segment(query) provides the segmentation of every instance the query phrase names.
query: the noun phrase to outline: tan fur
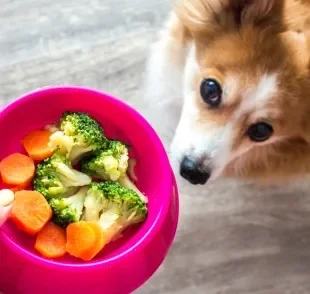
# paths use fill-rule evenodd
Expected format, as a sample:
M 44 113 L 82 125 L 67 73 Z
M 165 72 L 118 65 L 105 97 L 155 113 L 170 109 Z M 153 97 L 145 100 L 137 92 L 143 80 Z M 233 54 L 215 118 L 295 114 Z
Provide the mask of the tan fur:
M 183 0 L 176 4 L 176 9 L 179 19 L 171 28 L 171 34 L 185 44 L 193 40 L 197 49 L 197 57 L 200 73 L 196 75 L 193 87 L 196 92 L 196 102 L 199 107 L 197 122 L 198 126 L 208 120 L 220 125 L 229 123 L 233 124 L 233 134 L 232 151 L 240 149 L 250 144 L 254 145 L 250 150 L 229 164 L 224 171 L 224 175 L 241 177 L 245 179 L 252 179 L 271 180 L 292 178 L 310 172 L 310 81 L 309 77 L 310 29 L 310 1 L 286 0 Z M 263 74 L 278 73 L 278 90 L 268 102 L 255 110 L 251 109 L 236 118 L 236 113 L 243 102 L 244 90 L 256 84 Z M 229 78 L 241 81 L 240 86 L 235 91 L 228 89 L 231 93 L 223 104 L 217 109 L 210 109 L 202 100 L 199 93 L 199 86 L 202 78 L 214 77 L 220 82 Z M 259 110 L 264 115 L 263 119 L 267 120 L 273 125 L 276 137 L 283 138 L 278 141 L 264 144 L 250 142 L 245 135 L 245 131 Z

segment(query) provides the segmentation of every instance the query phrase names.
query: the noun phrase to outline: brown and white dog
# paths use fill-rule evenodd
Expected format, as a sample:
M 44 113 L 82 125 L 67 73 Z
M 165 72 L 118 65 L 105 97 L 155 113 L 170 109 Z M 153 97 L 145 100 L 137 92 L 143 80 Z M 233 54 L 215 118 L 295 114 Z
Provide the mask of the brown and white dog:
M 146 79 L 147 91 L 144 100 L 151 110 L 145 114 L 164 141 L 169 134 L 173 134 L 170 150 L 171 159 L 177 166 L 181 176 L 193 184 L 204 184 L 210 179 L 221 177 L 233 177 L 248 180 L 274 181 L 292 179 L 310 173 L 310 43 L 309 39 L 310 0 L 178 0 L 158 41 L 153 45 L 147 66 Z

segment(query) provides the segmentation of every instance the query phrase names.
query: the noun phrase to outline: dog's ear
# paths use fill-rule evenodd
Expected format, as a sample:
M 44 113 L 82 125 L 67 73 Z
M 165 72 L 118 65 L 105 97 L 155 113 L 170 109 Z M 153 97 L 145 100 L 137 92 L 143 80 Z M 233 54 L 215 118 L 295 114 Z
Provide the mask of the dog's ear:
M 283 1 L 275 0 L 177 0 L 176 10 L 180 18 L 193 34 L 205 35 L 209 39 L 215 36 L 219 33 L 228 32 L 233 30 L 237 30 L 248 25 L 257 27 L 263 29 L 267 27 L 271 27 L 280 29 L 280 23 L 281 13 L 283 9 Z

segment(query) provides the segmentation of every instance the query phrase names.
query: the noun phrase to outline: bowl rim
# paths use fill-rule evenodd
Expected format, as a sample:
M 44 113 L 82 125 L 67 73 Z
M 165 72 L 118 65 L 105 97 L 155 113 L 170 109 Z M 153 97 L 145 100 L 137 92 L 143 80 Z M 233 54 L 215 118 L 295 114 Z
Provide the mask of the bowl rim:
M 147 133 L 149 137 L 153 142 L 158 150 L 160 160 L 163 166 L 168 168 L 163 168 L 164 178 L 166 179 L 163 185 L 164 194 L 171 195 L 174 184 L 175 186 L 173 172 L 165 149 L 158 135 L 148 121 L 133 107 L 129 103 L 103 91 L 83 86 L 63 85 L 53 85 L 35 89 L 20 96 L 0 109 L 0 120 L 12 109 L 17 107 L 43 93 L 51 93 L 59 91 L 68 91 L 73 90 L 95 94 L 102 97 L 102 98 L 111 100 L 121 108 L 131 113 Z M 101 266 L 100 267 L 110 266 L 116 262 L 121 262 L 122 259 L 136 254 L 138 250 L 141 251 L 152 241 L 152 236 L 159 233 L 164 222 L 165 216 L 169 213 L 169 209 L 171 201 L 171 197 L 167 197 L 163 202 L 160 210 L 156 218 L 149 228 L 145 232 L 141 238 L 126 250 L 113 257 L 97 261 L 73 264 L 60 262 L 46 259 L 28 251 L 20 245 L 16 243 L 6 234 L 0 229 L 0 237 L 2 236 L 2 241 L 16 253 L 25 257 L 33 262 L 35 262 L 45 266 L 70 269 L 75 270 Z M 177 192 L 175 197 L 179 197 L 178 192 Z

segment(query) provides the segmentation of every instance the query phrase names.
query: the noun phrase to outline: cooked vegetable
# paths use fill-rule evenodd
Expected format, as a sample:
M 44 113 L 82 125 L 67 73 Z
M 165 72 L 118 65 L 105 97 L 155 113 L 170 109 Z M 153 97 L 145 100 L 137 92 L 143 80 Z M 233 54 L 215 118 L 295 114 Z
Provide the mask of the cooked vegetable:
M 107 147 L 108 141 L 105 137 L 101 125 L 87 114 L 80 112 L 68 112 L 63 112 L 60 122 L 60 131 L 54 132 L 50 138 L 49 146 L 54 150 L 59 148 L 61 153 L 65 155 L 71 162 L 74 166 L 84 156 L 92 154 Z
M 76 170 L 71 166 L 70 161 L 56 151 L 51 157 L 45 160 L 38 164 L 33 182 L 33 186 L 34 190 L 38 191 L 48 199 L 60 197 L 65 197 L 70 196 L 77 192 L 80 187 L 88 185 L 91 183 L 91 178 L 85 174 L 80 172 Z
M 83 211 L 84 205 L 84 201 L 88 190 L 88 186 L 86 186 L 81 188 L 77 193 L 72 196 L 64 198 L 52 198 L 49 203 L 53 211 L 53 222 L 58 225 L 65 228 L 71 223 L 80 221 L 81 216 Z
M 128 189 L 135 191 L 142 201 L 146 203 L 148 202 L 148 199 L 137 187 L 128 176 L 126 173 L 125 175 L 119 178 L 118 183 L 122 186 Z
M 84 203 L 84 205 L 83 220 L 92 221 L 96 221 L 99 219 L 99 215 L 102 210 L 104 206 L 103 196 L 96 183 L 92 183 L 89 187 Z
M 0 163 L 0 171 L 3 182 L 8 185 L 17 186 L 28 186 L 31 182 L 34 176 L 35 172 L 35 165 L 33 160 L 28 156 L 18 153 L 14 153 L 4 158 Z
M 30 157 L 34 160 L 40 161 L 45 159 L 49 157 L 53 154 L 53 150 L 48 146 L 51 134 L 52 133 L 46 130 L 36 130 L 30 132 L 23 138 L 21 142 L 24 148 Z
M 86 157 L 81 160 L 81 171 L 87 174 L 91 177 L 103 180 L 107 180 L 116 181 L 120 183 L 124 187 L 134 190 L 140 197 L 144 202 L 148 201 L 146 196 L 142 193 L 128 176 L 127 173 L 129 159 L 127 146 L 123 143 L 115 140 L 111 141 L 107 149 L 102 151 L 97 155 L 93 157 Z
M 38 234 L 36 238 L 35 245 L 35 249 L 43 256 L 47 258 L 58 258 L 64 256 L 66 253 L 66 230 L 60 227 L 52 222 L 48 222 Z
M 10 190 L 14 193 L 18 192 L 19 191 L 25 190 L 27 187 L 25 186 L 14 186 L 16 187 L 11 187 Z
M 20 185 L 14 186 L 6 184 L 3 181 L 2 183 L 2 188 L 5 189 L 9 189 L 13 192 L 15 193 L 15 192 L 23 190 L 31 190 L 31 182 L 25 183 L 24 185 Z
M 110 141 L 107 149 L 100 152 L 97 156 L 90 158 L 84 158 L 81 162 L 81 171 L 87 174 L 92 177 L 104 180 L 110 180 L 115 181 L 119 179 L 119 177 L 126 173 L 128 166 L 128 151 L 126 145 L 118 141 Z
M 103 182 L 99 183 L 93 182 L 91 184 L 86 197 L 84 207 L 85 207 L 84 218 L 85 221 L 97 221 L 104 232 L 108 242 L 118 237 L 127 227 L 144 221 L 147 215 L 147 208 L 145 203 L 140 198 L 138 194 L 134 191 L 123 187 L 119 184 L 115 182 Z
M 67 252 L 71 255 L 85 261 L 90 261 L 101 251 L 106 244 L 120 237 L 129 226 L 143 222 L 147 218 L 148 211 L 146 203 L 148 198 L 134 185 L 137 179 L 134 173 L 136 161 L 129 158 L 128 146 L 120 141 L 107 139 L 101 126 L 98 122 L 86 113 L 68 111 L 63 113 L 61 117 L 56 123 L 45 126 L 44 130 L 35 130 L 30 132 L 22 138 L 21 143 L 29 156 L 18 153 L 12 154 L 0 162 L 0 171 L 5 189 L 0 190 L 0 205 L 12 204 L 11 218 L 18 228 L 28 234 L 36 237 L 34 248 L 44 257 L 53 259 L 64 256 Z M 80 171 L 75 168 L 76 163 L 80 163 Z M 93 180 L 103 180 L 103 182 L 95 182 Z M 35 161 L 40 161 L 35 168 Z M 33 191 L 29 190 L 31 182 Z
M 80 222 L 72 223 L 67 227 L 67 240 L 66 249 L 69 254 L 73 256 L 81 259 L 85 261 L 89 261 L 95 257 L 102 249 L 106 243 L 103 232 L 100 227 L 98 223 L 94 222 L 78 221 Z
M 47 201 L 42 194 L 36 191 L 29 191 L 23 190 L 15 193 L 15 197 L 12 208 L 11 218 L 18 228 L 27 233 L 31 235 L 37 234 L 52 217 L 52 210 Z

